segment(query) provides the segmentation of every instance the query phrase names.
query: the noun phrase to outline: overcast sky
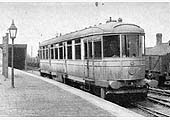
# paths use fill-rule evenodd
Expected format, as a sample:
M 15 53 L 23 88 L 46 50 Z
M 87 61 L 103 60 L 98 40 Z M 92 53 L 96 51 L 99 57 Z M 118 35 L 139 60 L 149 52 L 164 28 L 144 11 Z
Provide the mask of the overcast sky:
M 25 2 L 27 3 L 16 2 L 18 3 L 0 3 L 0 28 L 1 44 L 2 42 L 2 36 L 4 36 L 10 26 L 13 18 L 18 29 L 18 33 L 14 43 L 23 44 L 28 44 L 28 52 L 31 56 L 31 45 L 33 49 L 33 56 L 36 56 L 38 48 L 39 42 L 52 38 L 56 35 L 57 32 L 63 34 L 82 29 L 89 26 L 92 26 L 99 23 L 99 22 L 104 23 L 110 17 L 117 20 L 120 16 L 123 20 L 123 22 L 132 23 L 136 24 L 140 26 L 145 30 L 146 36 L 146 46 L 154 46 L 156 43 L 156 33 L 163 33 L 163 42 L 167 42 L 170 38 L 170 3 L 160 2 L 145 3 L 143 2 L 137 3 L 131 2 L 127 3 L 123 2 L 119 3 L 120 2 L 104 2 L 104 6 L 100 2 L 97 8 L 94 2 L 78 2 L 76 3 L 72 2 L 68 2 L 60 3 L 62 2 L 53 3 L 55 2 L 45 3 L 31 3 Z

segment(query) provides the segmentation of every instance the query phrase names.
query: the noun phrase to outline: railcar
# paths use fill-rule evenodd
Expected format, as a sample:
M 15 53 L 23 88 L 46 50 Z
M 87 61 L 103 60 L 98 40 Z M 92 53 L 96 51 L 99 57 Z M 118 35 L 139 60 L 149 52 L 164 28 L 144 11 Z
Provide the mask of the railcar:
M 144 53 L 145 41 L 145 36 L 144 29 L 137 25 L 122 22 L 122 18 L 117 21 L 109 21 L 105 24 L 101 24 L 93 26 L 77 31 L 73 32 L 50 39 L 44 41 L 39 44 L 40 68 L 40 72 L 42 76 L 47 75 L 53 78 L 58 78 L 62 82 L 66 83 L 68 79 L 74 81 L 72 84 L 80 83 L 84 89 L 87 89 L 93 91 L 98 94 L 103 98 L 105 98 L 107 94 L 116 95 L 128 95 L 128 97 L 137 95 L 145 97 L 147 96 L 148 88 L 145 81 L 145 58 L 143 57 Z

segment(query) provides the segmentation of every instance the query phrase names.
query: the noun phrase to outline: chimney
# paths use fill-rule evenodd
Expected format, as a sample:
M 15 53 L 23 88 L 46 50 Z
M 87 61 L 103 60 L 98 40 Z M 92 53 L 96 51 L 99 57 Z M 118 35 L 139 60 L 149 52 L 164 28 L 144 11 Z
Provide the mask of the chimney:
M 156 36 L 156 45 L 161 45 L 162 43 L 162 33 L 157 33 Z
M 168 44 L 170 47 L 170 41 L 169 39 Z

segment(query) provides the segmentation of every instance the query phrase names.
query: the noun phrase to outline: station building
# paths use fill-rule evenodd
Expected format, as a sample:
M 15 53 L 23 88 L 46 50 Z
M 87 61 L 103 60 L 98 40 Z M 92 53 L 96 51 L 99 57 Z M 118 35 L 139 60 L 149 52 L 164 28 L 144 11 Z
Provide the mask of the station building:
M 150 47 L 146 48 L 146 70 L 150 70 L 158 72 L 162 74 L 164 74 L 166 72 L 170 73 L 170 41 L 166 42 L 167 43 L 162 43 L 162 35 L 161 33 L 157 33 L 156 36 L 156 45 L 154 47 Z
M 14 68 L 16 68 L 22 70 L 26 69 L 26 63 L 27 49 L 27 44 L 14 44 Z M 11 54 L 12 49 L 12 45 L 10 44 L 8 44 L 8 66 L 11 67 L 11 60 L 12 52 Z M 0 52 L 0 66 L 2 66 L 2 55 L 3 57 L 2 53 L 3 55 L 2 50 L 3 46 L 4 45 L 0 44 L 0 49 L 1 47 Z

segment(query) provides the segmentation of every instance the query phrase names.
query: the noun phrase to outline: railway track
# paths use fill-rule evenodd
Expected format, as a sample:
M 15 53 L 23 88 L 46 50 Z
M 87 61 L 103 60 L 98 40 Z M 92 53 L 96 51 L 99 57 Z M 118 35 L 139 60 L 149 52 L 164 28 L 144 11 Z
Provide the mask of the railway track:
M 137 104 L 132 103 L 132 105 L 139 109 L 152 115 L 152 116 L 159 117 L 170 117 L 170 115 L 168 115 L 162 112 L 155 110 L 151 109 L 147 107 L 137 103 Z
M 165 99 L 157 98 L 152 96 L 148 96 L 148 100 L 149 100 L 162 105 L 170 108 L 170 101 Z
M 170 117 L 170 114 L 166 114 L 170 112 L 167 111 L 170 109 L 170 102 L 169 98 L 170 96 L 170 92 L 166 90 L 157 89 L 153 88 L 150 88 L 149 91 L 149 93 L 146 101 L 141 102 L 133 104 L 132 102 L 132 104 L 137 108 L 152 115 L 152 116 L 159 117 Z
M 169 96 L 170 98 L 170 91 L 166 90 L 164 90 L 153 88 L 149 88 L 149 92 L 152 93 L 159 94 L 160 95 Z

